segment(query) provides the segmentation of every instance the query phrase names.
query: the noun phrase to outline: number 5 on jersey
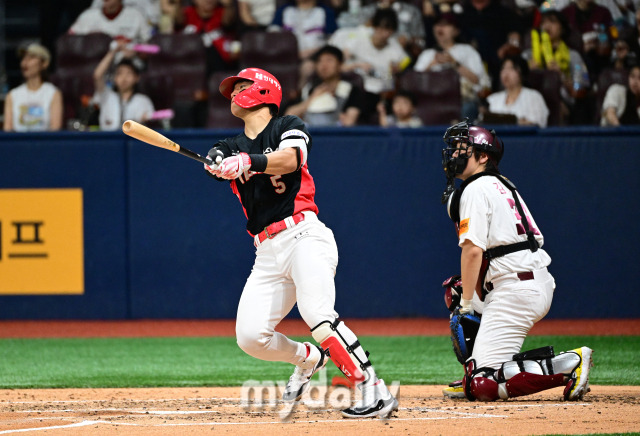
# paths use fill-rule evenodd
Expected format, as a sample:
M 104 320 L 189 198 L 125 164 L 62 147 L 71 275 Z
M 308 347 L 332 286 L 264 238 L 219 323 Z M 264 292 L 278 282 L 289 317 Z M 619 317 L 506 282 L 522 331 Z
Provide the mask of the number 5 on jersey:
M 286 188 L 286 186 L 282 180 L 279 179 L 281 179 L 281 175 L 275 175 L 270 177 L 270 178 L 272 185 L 276 188 L 275 191 L 277 194 L 281 194 L 285 192 Z

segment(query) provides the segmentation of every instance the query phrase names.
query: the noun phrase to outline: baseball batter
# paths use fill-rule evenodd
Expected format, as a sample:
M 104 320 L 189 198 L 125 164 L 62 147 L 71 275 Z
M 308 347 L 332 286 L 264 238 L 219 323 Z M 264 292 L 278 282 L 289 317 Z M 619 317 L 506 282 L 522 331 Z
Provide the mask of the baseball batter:
M 483 300 L 480 325 L 470 357 L 465 361 L 464 392 L 469 400 L 491 401 L 531 394 L 555 387 L 564 386 L 564 400 L 580 400 L 589 389 L 588 377 L 592 361 L 592 349 L 584 347 L 555 355 L 551 346 L 520 353 L 524 339 L 534 324 L 546 315 L 551 305 L 555 286 L 554 279 L 547 269 L 552 259 L 542 248 L 543 236 L 525 203 L 513 184 L 499 173 L 498 165 L 504 153 L 504 143 L 494 132 L 464 121 L 448 128 L 443 139 L 447 145 L 443 152 L 443 165 L 451 187 L 455 177 L 463 181 L 448 199 L 448 213 L 456 224 L 461 252 L 462 297 L 454 315 L 473 314 L 472 295 L 477 291 Z
M 222 81 L 219 88 L 221 93 L 231 101 L 231 112 L 245 122 L 244 132 L 237 136 L 220 141 L 208 152 L 215 162 L 218 156 L 223 158 L 219 165 L 204 166 L 216 179 L 230 181 L 232 191 L 240 200 L 247 218 L 247 230 L 254 239 L 256 250 L 255 263 L 240 298 L 236 323 L 237 344 L 248 354 L 262 360 L 288 362 L 297 366 L 284 391 L 284 401 L 297 401 L 309 387 L 311 377 L 331 359 L 351 382 L 362 390 L 362 400 L 341 413 L 348 418 L 387 416 L 398 408 L 398 402 L 390 393 L 383 380 L 378 379 L 366 353 L 353 332 L 340 320 L 334 308 L 335 298 L 334 277 L 338 261 L 338 253 L 333 234 L 317 217 L 318 209 L 314 201 L 315 187 L 306 162 L 312 147 L 312 139 L 303 122 L 296 116 L 277 117 L 282 95 L 281 85 L 275 77 L 264 70 L 249 68 Z M 274 329 L 296 303 L 303 319 L 311 329 L 312 336 L 321 346 L 293 341 Z

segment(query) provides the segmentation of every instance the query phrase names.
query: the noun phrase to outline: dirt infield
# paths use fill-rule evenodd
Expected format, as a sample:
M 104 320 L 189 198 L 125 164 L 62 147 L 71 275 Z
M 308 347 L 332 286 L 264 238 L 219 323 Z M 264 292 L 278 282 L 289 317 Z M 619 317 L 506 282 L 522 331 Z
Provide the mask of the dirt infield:
M 619 433 L 640 431 L 640 386 L 592 386 L 592 391 L 580 402 L 562 402 L 562 389 L 558 388 L 535 395 L 492 403 L 471 402 L 447 399 L 442 396 L 442 386 L 400 386 L 399 391 L 400 409 L 387 420 L 374 419 L 346 420 L 337 412 L 347 404 L 336 404 L 340 391 L 349 399 L 353 391 L 332 389 L 322 395 L 305 398 L 288 416 L 286 406 L 276 401 L 261 407 L 248 404 L 246 392 L 239 387 L 225 388 L 173 388 L 0 390 L 0 434 L 93 435 L 159 435 L 250 434 L 254 436 L 314 434 L 383 434 L 414 435 L 435 434 L 458 435 L 505 435 Z M 0 338 L 65 337 L 117 337 L 234 336 L 233 320 L 216 321 L 0 321 Z M 564 321 L 544 320 L 536 325 L 530 334 L 599 335 L 640 335 L 640 320 L 596 320 Z M 349 325 L 361 335 L 448 335 L 448 323 L 442 319 L 349 320 Z M 277 330 L 289 335 L 308 335 L 308 327 L 298 320 L 285 320 Z M 280 398 L 280 392 L 271 392 L 271 399 Z
M 482 435 L 583 434 L 639 431 L 640 387 L 595 386 L 582 402 L 561 402 L 561 388 L 536 395 L 502 402 L 484 403 L 445 399 L 439 386 L 402 386 L 399 391 L 400 409 L 388 420 L 373 419 L 351 420 L 343 419 L 335 409 L 309 399 L 296 407 L 289 420 L 284 423 L 279 413 L 283 408 L 282 403 L 262 410 L 255 406 L 248 409 L 242 398 L 241 388 L 70 389 L 58 390 L 0 390 L 0 434 L 30 433 L 52 435 L 152 435 L 257 434 L 261 436 L 299 434 L 391 434 L 414 435 L 434 434 L 459 435 L 467 434 Z

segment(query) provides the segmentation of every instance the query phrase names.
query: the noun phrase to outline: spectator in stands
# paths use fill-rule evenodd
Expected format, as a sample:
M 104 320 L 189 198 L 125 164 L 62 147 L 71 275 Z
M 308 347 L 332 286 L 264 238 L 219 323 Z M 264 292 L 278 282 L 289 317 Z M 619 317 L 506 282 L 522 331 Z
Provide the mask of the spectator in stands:
M 527 63 L 521 56 L 508 56 L 503 59 L 501 66 L 500 77 L 504 90 L 490 95 L 487 98 L 489 112 L 500 114 L 512 114 L 517 117 L 519 125 L 536 125 L 540 127 L 547 127 L 549 111 L 541 94 L 537 91 L 523 86 L 528 74 L 528 68 Z
M 406 91 L 399 91 L 392 97 L 391 104 L 392 114 L 387 114 L 384 101 L 379 102 L 377 107 L 379 118 L 379 123 L 381 127 L 417 128 L 422 126 L 422 121 L 416 114 L 416 100 L 414 95 Z
M 288 107 L 285 113 L 289 115 L 295 115 L 301 118 L 310 126 L 354 126 L 361 112 L 362 100 L 362 90 L 357 86 L 341 78 L 341 69 L 343 62 L 343 52 L 335 46 L 326 45 L 316 52 L 313 57 L 315 68 L 316 80 L 312 80 L 302 88 L 300 101 Z
M 46 81 L 46 71 L 50 63 L 51 57 L 50 52 L 40 44 L 33 43 L 18 51 L 21 58 L 20 66 L 25 83 L 11 90 L 6 97 L 4 107 L 4 122 L 3 127 L 5 131 L 25 132 L 30 131 L 53 131 L 62 129 L 63 117 L 63 100 L 61 92 L 53 85 Z
M 578 52 L 569 48 L 566 42 L 570 30 L 565 16 L 558 11 L 549 9 L 541 14 L 540 31 L 535 29 L 531 30 L 531 49 L 526 50 L 522 55 L 528 62 L 531 69 L 543 69 L 557 71 L 562 74 L 563 84 L 561 95 L 566 112 L 571 112 L 574 123 L 584 124 L 589 117 L 587 113 L 577 116 L 580 109 L 576 109 L 576 101 L 582 104 L 582 108 L 586 108 L 585 99 L 590 83 L 587 66 Z
M 299 58 L 301 62 L 300 69 L 300 79 L 298 90 L 306 83 L 313 72 L 314 65 L 311 56 L 320 48 L 325 45 L 328 39 L 335 31 L 337 26 L 333 9 L 323 4 L 319 4 L 316 0 L 295 0 L 295 3 L 290 3 L 282 6 L 276 10 L 275 16 L 269 30 L 287 30 L 295 34 L 298 42 Z
M 511 10 L 502 5 L 499 0 L 465 0 L 462 4 L 463 8 L 460 21 L 460 27 L 463 39 L 476 48 L 484 62 L 486 62 L 493 89 L 498 89 L 499 85 L 501 59 L 508 55 L 518 54 L 521 46 L 521 34 L 524 29 L 518 16 Z
M 181 8 L 182 8 L 180 0 L 160 0 L 160 14 L 158 28 L 158 32 L 162 34 L 170 34 L 174 32 L 175 26 L 176 17 L 181 13 Z
M 614 28 L 611 14 L 608 9 L 599 5 L 593 0 L 575 0 L 560 12 L 567 18 L 569 27 L 582 35 L 583 47 L 582 51 L 585 56 L 585 60 L 590 73 L 592 82 L 595 82 L 601 70 L 609 64 L 612 47 L 612 42 L 615 36 L 611 33 Z
M 108 52 L 100 62 L 94 72 L 95 93 L 92 101 L 100 107 L 99 121 L 100 129 L 107 131 L 120 129 L 123 122 L 128 119 L 143 123 L 147 121 L 153 114 L 155 110 L 152 102 L 147 96 L 139 93 L 137 89 L 137 85 L 140 79 L 140 73 L 136 64 L 131 58 L 129 53 L 120 61 L 116 64 L 113 79 L 113 90 L 106 84 L 106 75 L 109 68 L 112 64 L 117 52 L 126 50 L 126 42 L 118 41 L 116 47 Z
M 276 7 L 276 0 L 238 0 L 238 9 L 242 32 L 251 31 L 259 31 L 266 30 L 267 28 L 272 22 L 275 15 Z
M 215 71 L 221 71 L 235 69 L 239 51 L 235 47 L 233 29 L 236 23 L 236 12 L 233 0 L 192 0 L 193 4 L 182 8 L 176 8 L 175 30 L 190 34 L 201 34 L 204 44 L 207 49 L 207 76 Z
M 353 71 L 360 75 L 363 79 L 365 94 L 364 107 L 360 119 L 365 124 L 371 123 L 378 103 L 383 93 L 391 93 L 395 88 L 395 76 L 410 64 L 410 57 L 393 37 L 398 27 L 397 14 L 391 9 L 378 9 L 372 20 L 372 28 L 361 26 L 352 32 L 346 38 L 336 35 L 330 42 L 342 48 L 345 56 L 343 71 L 348 72 Z
M 379 1 L 363 6 L 361 10 L 359 24 L 367 24 L 371 22 L 376 10 L 389 8 L 396 12 L 398 20 L 398 29 L 395 36 L 406 51 L 415 58 L 425 48 L 425 28 L 421 12 L 415 5 L 404 0 L 377 0 Z
M 138 9 L 124 6 L 122 0 L 103 0 L 102 9 L 89 8 L 82 13 L 71 27 L 68 32 L 74 34 L 104 33 L 116 38 L 125 39 L 135 42 L 146 42 L 151 36 L 151 27 L 146 19 Z
M 630 70 L 627 87 L 619 84 L 614 84 L 609 87 L 605 96 L 602 108 L 601 126 L 640 125 L 640 65 L 634 65 Z
M 318 4 L 317 0 L 295 0 L 295 3 L 286 4 L 277 9 L 272 24 L 271 29 L 282 29 L 290 31 L 296 35 L 298 42 L 300 58 L 304 60 L 310 58 L 317 50 L 323 46 L 337 27 L 333 10 L 323 4 Z
M 427 49 L 420 54 L 414 66 L 415 70 L 420 72 L 429 71 L 441 71 L 447 69 L 453 69 L 459 74 L 460 79 L 462 102 L 462 118 L 468 117 L 472 120 L 478 117 L 479 94 L 489 90 L 491 86 L 490 80 L 486 72 L 480 55 L 472 46 L 455 42 L 460 33 L 456 15 L 451 12 L 438 14 L 433 30 L 437 45 L 433 48 Z
M 635 65 L 639 61 L 638 54 L 635 52 L 630 50 L 629 44 L 626 40 L 618 39 L 614 44 L 614 50 L 612 54 L 612 58 L 611 62 L 610 67 L 616 70 L 629 70 L 631 66 Z
M 161 8 L 158 0 L 122 0 L 123 6 L 137 9 L 145 18 L 151 27 L 157 28 L 160 18 Z M 90 7 L 94 9 L 102 9 L 104 0 L 93 0 Z

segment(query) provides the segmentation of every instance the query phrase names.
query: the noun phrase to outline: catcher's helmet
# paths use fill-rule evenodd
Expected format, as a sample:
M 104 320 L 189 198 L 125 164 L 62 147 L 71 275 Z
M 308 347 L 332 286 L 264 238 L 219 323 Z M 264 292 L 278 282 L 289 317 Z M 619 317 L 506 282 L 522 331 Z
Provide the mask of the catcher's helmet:
M 275 104 L 279 109 L 282 97 L 282 89 L 280 84 L 276 78 L 271 74 L 264 70 L 256 68 L 246 68 L 239 72 L 238 75 L 225 78 L 221 83 L 219 87 L 220 92 L 227 98 L 231 100 L 231 95 L 235 85 L 238 81 L 244 80 L 253 82 L 253 85 L 236 95 L 233 101 L 239 106 L 246 109 L 263 104 Z
M 448 146 L 442 150 L 442 161 L 443 167 L 448 177 L 452 177 L 463 172 L 466 167 L 470 155 L 469 150 L 470 147 L 486 152 L 492 162 L 497 167 L 504 153 L 504 145 L 501 139 L 497 136 L 495 131 L 469 123 L 468 119 L 467 119 L 448 128 L 443 136 L 443 140 Z

